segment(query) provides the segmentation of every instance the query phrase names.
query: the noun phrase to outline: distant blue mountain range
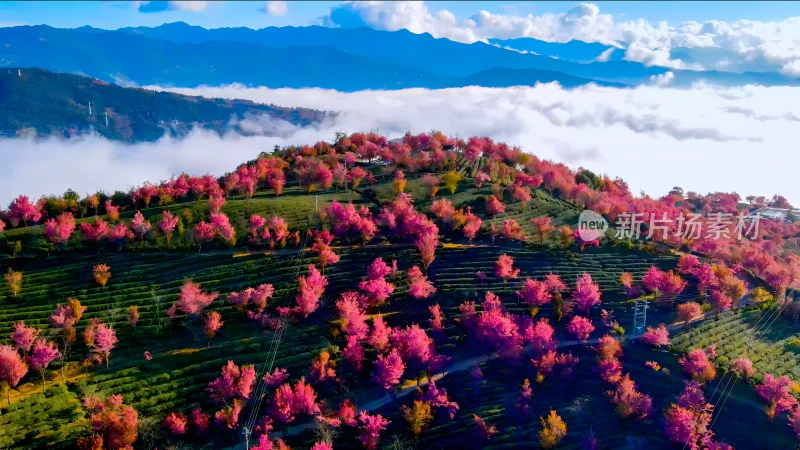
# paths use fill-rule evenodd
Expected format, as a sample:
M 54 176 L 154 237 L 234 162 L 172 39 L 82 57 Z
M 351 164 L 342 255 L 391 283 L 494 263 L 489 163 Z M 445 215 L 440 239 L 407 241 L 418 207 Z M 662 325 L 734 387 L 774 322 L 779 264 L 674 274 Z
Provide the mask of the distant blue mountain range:
M 504 87 L 556 81 L 569 88 L 593 82 L 600 85 L 620 87 L 651 82 L 651 77 L 673 71 L 675 85 L 684 86 L 699 80 L 725 85 L 754 83 L 765 85 L 798 85 L 800 81 L 772 73 L 675 70 L 622 60 L 624 50 L 611 50 L 607 61 L 597 61 L 598 57 L 613 47 L 585 42 L 551 43 L 528 38 L 464 44 L 406 31 L 387 32 L 367 28 L 349 29 L 318 27 L 271 27 L 262 29 L 234 28 L 207 29 L 179 22 L 155 27 L 135 27 L 111 31 L 92 28 L 60 29 L 44 26 L 0 27 L 0 67 L 39 67 L 53 71 L 83 74 L 109 81 L 124 80 L 141 85 L 153 84 L 183 87 L 234 83 L 275 88 L 317 87 L 347 91 L 378 89 L 428 88 L 433 89 L 469 86 Z

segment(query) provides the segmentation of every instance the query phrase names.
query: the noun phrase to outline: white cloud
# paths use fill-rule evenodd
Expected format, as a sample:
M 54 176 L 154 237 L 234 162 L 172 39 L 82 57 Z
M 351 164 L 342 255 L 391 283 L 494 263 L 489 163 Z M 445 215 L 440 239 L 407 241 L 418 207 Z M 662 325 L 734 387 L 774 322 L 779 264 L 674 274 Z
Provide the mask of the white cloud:
M 281 137 L 243 137 L 231 133 L 223 137 L 198 130 L 182 141 L 165 138 L 155 143 L 124 145 L 93 136 L 75 140 L 0 140 L 0 154 L 15 154 L 0 166 L 0 204 L 4 206 L 19 192 L 35 197 L 72 188 L 82 193 L 104 190 L 124 189 L 147 180 L 159 181 L 182 171 L 220 174 L 274 146 L 330 140 L 336 131 L 376 130 L 395 138 L 408 131 L 417 132 L 439 129 L 449 134 L 490 136 L 546 158 L 624 178 L 634 190 L 661 196 L 676 185 L 699 192 L 736 191 L 743 195 L 780 193 L 800 204 L 800 187 L 794 181 L 800 155 L 785 146 L 795 138 L 800 108 L 800 89 L 784 87 L 767 88 L 750 86 L 725 89 L 699 85 L 689 91 L 648 85 L 632 89 L 601 88 L 593 85 L 571 90 L 549 84 L 536 86 L 495 89 L 474 87 L 431 91 L 420 89 L 347 93 L 318 89 L 303 90 L 252 88 L 233 86 L 169 90 L 194 95 L 250 99 L 261 102 L 341 111 L 335 121 L 316 128 L 299 129 L 249 116 L 235 123 L 252 133 L 276 128 Z
M 206 10 L 208 3 L 207 1 L 196 1 L 192 0 L 190 1 L 132 1 L 131 3 L 134 8 L 141 12 L 149 13 L 167 11 L 187 11 L 200 12 Z
M 611 55 L 611 54 L 617 49 L 612 47 L 602 52 L 596 59 L 596 61 L 600 62 L 604 62 L 608 61 Z
M 668 85 L 673 82 L 675 77 L 673 72 L 671 71 L 662 74 L 650 76 L 650 82 L 656 85 L 663 87 Z
M 277 16 L 281 16 L 286 14 L 288 10 L 287 1 L 267 1 L 266 12 L 270 15 Z
M 190 1 L 169 1 L 170 8 L 174 10 L 189 11 L 196 11 L 194 12 L 204 11 L 207 7 L 207 1 L 198 1 L 192 0 Z
M 627 48 L 624 59 L 668 67 L 700 69 L 701 64 L 670 59 L 670 50 L 679 47 L 697 48 L 709 47 L 721 49 L 727 54 L 707 63 L 708 67 L 736 71 L 752 70 L 763 71 L 779 71 L 788 75 L 797 75 L 800 58 L 800 17 L 793 17 L 774 22 L 763 22 L 743 20 L 733 22 L 711 21 L 700 23 L 691 21 L 674 24 L 665 22 L 651 23 L 643 19 L 629 20 L 616 20 L 612 15 L 602 13 L 597 5 L 586 3 L 578 3 L 565 13 L 522 16 L 490 13 L 483 10 L 460 22 L 453 14 L 445 10 L 433 14 L 422 1 L 365 1 L 360 2 L 346 2 L 333 8 L 319 23 L 329 26 L 369 26 L 377 29 L 393 31 L 405 28 L 415 33 L 429 33 L 434 36 L 469 43 L 494 38 L 502 39 L 528 37 L 553 42 L 566 42 L 573 39 Z

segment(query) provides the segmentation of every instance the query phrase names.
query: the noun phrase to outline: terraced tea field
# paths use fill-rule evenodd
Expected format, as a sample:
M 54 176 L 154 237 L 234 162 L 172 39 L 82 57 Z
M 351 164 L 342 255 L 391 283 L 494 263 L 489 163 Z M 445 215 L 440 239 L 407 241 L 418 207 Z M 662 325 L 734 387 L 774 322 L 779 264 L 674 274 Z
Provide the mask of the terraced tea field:
M 722 313 L 718 319 L 706 321 L 698 326 L 680 333 L 673 339 L 672 343 L 676 350 L 685 352 L 691 349 L 717 344 L 718 364 L 728 370 L 734 360 L 741 357 L 748 357 L 753 363 L 756 373 L 753 377 L 753 382 L 760 382 L 766 372 L 778 376 L 785 375 L 796 381 L 800 381 L 800 325 L 790 317 L 778 316 L 773 310 L 763 311 L 754 307 Z

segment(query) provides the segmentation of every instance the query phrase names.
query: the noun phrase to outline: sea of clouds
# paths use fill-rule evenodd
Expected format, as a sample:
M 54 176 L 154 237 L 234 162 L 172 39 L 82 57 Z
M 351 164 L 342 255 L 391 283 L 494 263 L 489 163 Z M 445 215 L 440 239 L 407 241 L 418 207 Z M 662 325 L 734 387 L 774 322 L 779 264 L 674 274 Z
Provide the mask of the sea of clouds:
M 22 192 L 34 198 L 48 194 L 59 194 L 70 188 L 82 193 L 128 189 L 147 180 L 158 182 L 181 172 L 220 175 L 276 145 L 305 144 L 332 139 L 336 131 L 377 131 L 394 139 L 409 131 L 417 133 L 435 129 L 462 137 L 473 135 L 485 136 L 517 146 L 542 158 L 563 162 L 575 168 L 580 166 L 626 180 L 635 193 L 641 190 L 658 197 L 676 186 L 699 192 L 735 191 L 744 196 L 781 194 L 800 204 L 800 189 L 796 175 L 800 154 L 795 150 L 800 124 L 800 88 L 747 86 L 736 88 L 720 88 L 704 85 L 682 90 L 656 85 L 627 89 L 604 88 L 591 85 L 569 91 L 553 83 L 534 86 L 498 89 L 474 87 L 430 91 L 422 89 L 347 93 L 318 89 L 281 89 L 249 88 L 238 85 L 168 90 L 191 95 L 248 99 L 260 102 L 338 111 L 336 119 L 315 127 L 300 128 L 263 117 L 238 117 L 231 122 L 250 133 L 278 131 L 278 137 L 256 136 L 245 137 L 232 132 L 222 136 L 198 129 L 182 140 L 165 137 L 156 142 L 131 145 L 106 140 L 95 135 L 69 139 L 0 139 L 0 206 Z

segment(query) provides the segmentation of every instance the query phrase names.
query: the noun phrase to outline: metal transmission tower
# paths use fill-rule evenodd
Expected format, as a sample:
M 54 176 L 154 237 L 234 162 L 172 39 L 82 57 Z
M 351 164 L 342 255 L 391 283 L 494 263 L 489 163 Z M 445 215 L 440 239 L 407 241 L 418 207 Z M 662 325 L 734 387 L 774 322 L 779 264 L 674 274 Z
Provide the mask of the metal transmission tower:
M 633 325 L 634 333 L 633 332 L 634 337 L 642 333 L 644 333 L 646 325 L 646 312 L 648 308 L 648 301 L 646 298 L 640 299 L 635 300 L 634 321 Z

